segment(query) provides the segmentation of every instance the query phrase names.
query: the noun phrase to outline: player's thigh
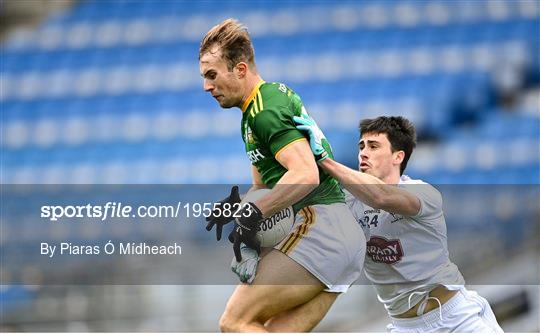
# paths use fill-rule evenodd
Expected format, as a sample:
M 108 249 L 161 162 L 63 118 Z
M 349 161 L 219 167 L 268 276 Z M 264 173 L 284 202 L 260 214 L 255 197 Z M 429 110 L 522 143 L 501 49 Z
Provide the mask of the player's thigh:
M 268 331 L 273 332 L 307 332 L 312 330 L 324 317 L 339 295 L 339 293 L 334 293 L 322 291 L 315 297 L 309 301 L 290 310 L 281 313 L 269 319 L 265 325 Z
M 279 250 L 271 249 L 269 253 L 261 259 L 258 268 L 257 274 L 253 284 L 257 285 L 313 285 L 321 287 L 325 285 L 309 271 L 294 260 L 280 251 Z
M 277 314 L 303 304 L 317 296 L 326 287 L 307 270 L 282 253 L 276 250 L 272 250 L 261 260 L 256 278 L 251 285 L 239 285 L 233 293 L 227 304 L 225 314 L 236 319 L 265 321 Z

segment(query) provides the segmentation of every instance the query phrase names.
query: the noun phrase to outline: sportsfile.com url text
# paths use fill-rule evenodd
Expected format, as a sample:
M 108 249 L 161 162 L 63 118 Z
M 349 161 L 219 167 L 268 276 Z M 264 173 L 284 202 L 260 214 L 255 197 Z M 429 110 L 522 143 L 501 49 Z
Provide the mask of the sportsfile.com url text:
M 41 217 L 53 221 L 57 221 L 66 218 L 87 218 L 100 219 L 102 222 L 108 219 L 125 218 L 189 218 L 208 217 L 213 213 L 221 213 L 226 216 L 232 217 L 236 217 L 241 210 L 242 206 L 240 203 L 233 204 L 209 203 L 200 203 L 196 202 L 192 203 L 177 202 L 176 205 L 141 205 L 134 207 L 130 205 L 125 205 L 120 202 L 108 202 L 103 205 L 94 205 L 90 204 L 82 205 L 47 205 L 41 206 Z

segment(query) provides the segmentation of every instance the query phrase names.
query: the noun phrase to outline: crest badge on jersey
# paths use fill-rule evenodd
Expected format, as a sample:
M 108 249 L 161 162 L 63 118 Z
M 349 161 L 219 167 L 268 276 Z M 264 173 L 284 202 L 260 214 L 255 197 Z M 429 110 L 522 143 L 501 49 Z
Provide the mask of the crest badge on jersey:
M 250 129 L 249 125 L 246 125 L 244 135 L 245 142 L 250 145 L 253 145 L 255 142 L 251 128 Z

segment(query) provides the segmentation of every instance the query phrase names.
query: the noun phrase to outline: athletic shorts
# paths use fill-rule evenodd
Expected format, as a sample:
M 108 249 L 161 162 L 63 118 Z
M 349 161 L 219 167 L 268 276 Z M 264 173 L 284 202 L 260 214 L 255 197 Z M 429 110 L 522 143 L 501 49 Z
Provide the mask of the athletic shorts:
M 431 332 L 438 332 L 447 333 L 451 332 L 468 333 L 504 333 L 496 319 L 487 300 L 480 296 L 476 292 L 461 288 L 458 293 L 439 308 L 433 310 L 423 315 L 412 318 L 392 318 L 392 323 L 387 326 L 387 330 L 392 333 Z
M 327 287 L 325 291 L 338 293 L 347 291 L 349 286 L 360 277 L 364 261 L 366 242 L 363 232 L 352 215 L 347 205 L 343 203 L 335 203 L 327 205 L 314 205 L 303 208 L 296 214 L 294 224 L 289 235 L 274 247 L 288 256 L 307 270 Z

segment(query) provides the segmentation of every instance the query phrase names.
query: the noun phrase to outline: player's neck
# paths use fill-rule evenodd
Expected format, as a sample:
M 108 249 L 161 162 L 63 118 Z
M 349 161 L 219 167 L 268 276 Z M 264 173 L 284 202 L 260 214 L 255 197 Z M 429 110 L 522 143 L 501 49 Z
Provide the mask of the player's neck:
M 239 108 L 243 108 L 242 107 L 250 97 L 250 96 L 253 91 L 257 86 L 262 79 L 259 74 L 252 73 L 247 75 L 246 76 L 246 82 L 244 92 L 241 103 L 239 107 Z
M 400 176 L 399 172 L 400 171 L 391 173 L 381 180 L 387 184 L 392 184 L 396 185 L 399 184 L 400 180 Z

